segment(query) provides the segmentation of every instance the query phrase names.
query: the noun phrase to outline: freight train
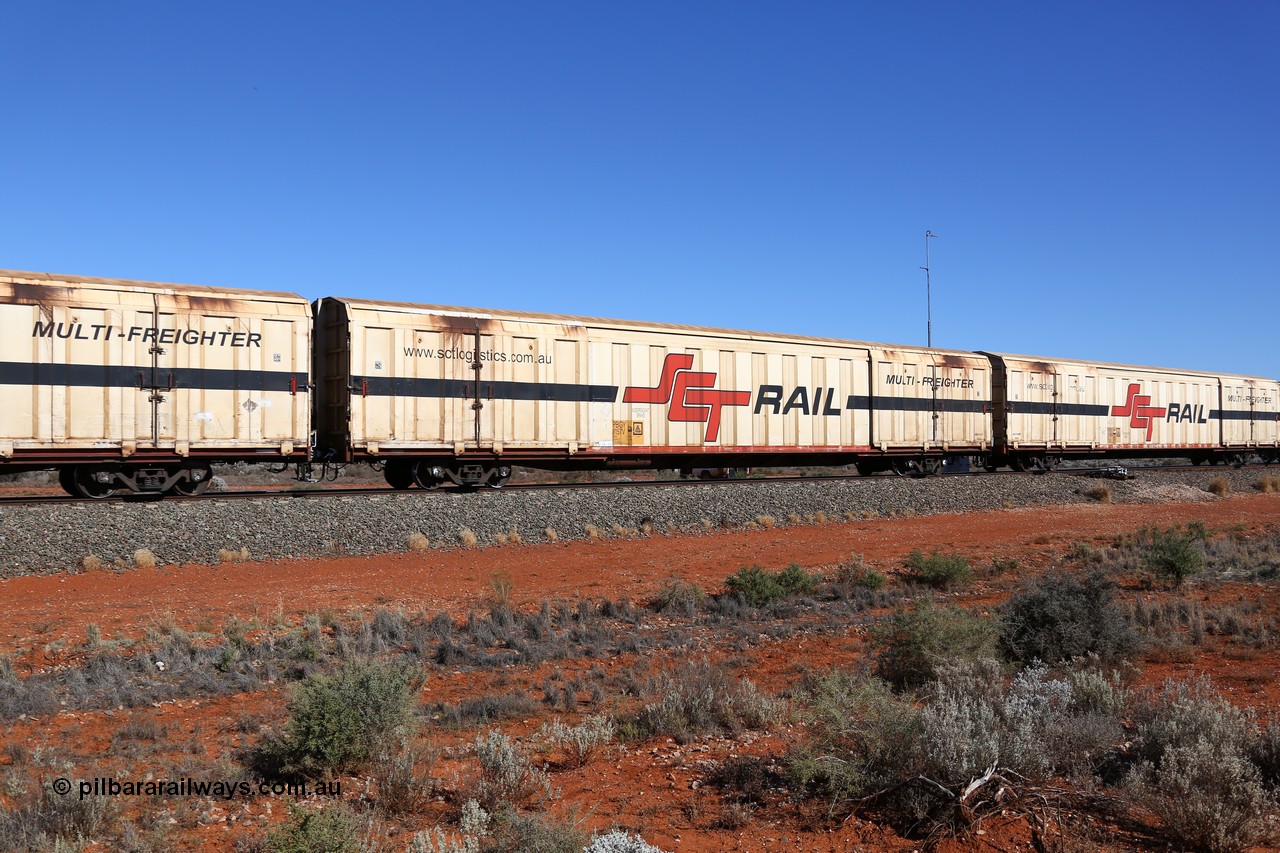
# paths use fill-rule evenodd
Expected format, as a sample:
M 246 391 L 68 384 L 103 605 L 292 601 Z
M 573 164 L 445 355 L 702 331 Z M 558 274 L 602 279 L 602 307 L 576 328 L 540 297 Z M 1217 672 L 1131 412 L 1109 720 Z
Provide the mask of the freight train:
M 209 487 L 213 462 L 291 463 L 304 472 L 319 464 L 373 463 L 393 488 L 502 486 L 516 465 L 556 470 L 649 468 L 682 469 L 793 465 L 854 465 L 859 472 L 936 473 L 949 460 L 964 459 L 987 469 L 1050 470 L 1066 459 L 1184 457 L 1200 463 L 1280 459 L 1280 387 L 1274 379 L 1169 369 L 686 326 L 328 297 L 310 302 L 295 294 L 238 290 L 0 270 L 0 474 L 54 468 L 68 493 L 93 498 L 132 493 L 198 494 Z

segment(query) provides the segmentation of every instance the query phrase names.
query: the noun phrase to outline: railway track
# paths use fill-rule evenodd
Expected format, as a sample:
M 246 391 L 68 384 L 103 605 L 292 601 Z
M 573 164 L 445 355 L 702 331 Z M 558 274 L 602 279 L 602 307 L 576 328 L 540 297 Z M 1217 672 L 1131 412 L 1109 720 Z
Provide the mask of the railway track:
M 399 495 L 466 495 L 491 489 L 448 486 L 427 490 L 418 488 L 396 490 L 384 485 L 344 487 L 312 485 L 297 487 L 244 489 L 210 492 L 196 496 L 145 494 L 114 495 L 94 500 L 53 492 L 42 494 L 0 495 L 0 506 L 73 505 L 77 504 L 100 505 L 116 503 L 184 502 L 272 499 L 344 498 Z M 508 483 L 500 489 L 504 492 L 532 492 L 569 489 L 578 490 L 641 489 L 655 487 L 695 488 L 707 485 L 731 485 L 767 482 L 778 483 L 864 482 L 871 486 L 878 482 L 898 482 L 905 478 L 889 474 L 867 476 L 852 473 L 811 476 L 798 475 L 705 480 L 689 479 L 619 480 L 587 482 Z M 1211 472 L 1213 468 L 1185 464 L 1099 467 L 1059 468 L 1051 472 L 985 471 L 951 472 L 930 476 L 929 480 L 992 477 L 1021 477 L 1063 476 L 1108 479 L 1128 479 L 1146 472 Z M 1252 464 L 1224 470 L 1276 470 L 1276 465 Z

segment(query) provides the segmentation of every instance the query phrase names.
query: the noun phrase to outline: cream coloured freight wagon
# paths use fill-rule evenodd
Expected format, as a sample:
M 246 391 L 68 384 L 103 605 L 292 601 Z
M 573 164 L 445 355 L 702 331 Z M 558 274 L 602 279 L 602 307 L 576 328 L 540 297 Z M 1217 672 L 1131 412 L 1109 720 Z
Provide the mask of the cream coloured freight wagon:
M 993 389 L 996 416 L 993 424 L 998 458 L 1024 469 L 1044 469 L 1072 456 L 1110 456 L 1117 457 L 1186 456 L 1198 462 L 1211 460 L 1240 462 L 1253 452 L 1272 460 L 1280 449 L 1280 391 L 1275 381 L 1254 377 L 984 352 L 991 358 L 994 372 Z
M 865 470 L 912 465 L 930 471 L 946 457 L 986 453 L 990 448 L 990 363 L 974 353 L 692 327 L 334 298 L 316 304 L 317 447 L 336 461 L 383 460 L 388 481 L 398 487 L 452 482 L 499 485 L 514 463 L 554 468 L 629 467 L 686 468 L 702 466 L 857 462 Z
M 0 462 L 0 473 L 55 466 L 67 491 L 96 498 L 118 491 L 200 492 L 209 484 L 209 461 L 300 462 L 308 459 L 310 420 L 310 305 L 296 295 L 0 270 Z

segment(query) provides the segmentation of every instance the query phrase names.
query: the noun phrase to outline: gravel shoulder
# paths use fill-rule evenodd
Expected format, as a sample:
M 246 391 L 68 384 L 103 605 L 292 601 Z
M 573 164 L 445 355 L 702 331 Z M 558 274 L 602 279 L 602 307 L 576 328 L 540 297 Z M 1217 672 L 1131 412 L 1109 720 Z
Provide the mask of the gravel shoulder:
M 137 550 L 147 549 L 158 565 L 219 563 L 221 552 L 245 553 L 252 559 L 367 555 L 405 551 L 410 534 L 423 534 L 433 548 L 457 546 L 464 529 L 471 531 L 480 545 L 503 543 L 515 532 L 527 543 L 549 540 L 572 541 L 603 535 L 638 529 L 673 532 L 787 523 L 797 520 L 916 516 L 996 509 L 1098 502 L 1091 494 L 1101 486 L 1110 489 L 1113 503 L 1219 500 L 1209 489 L 1214 480 L 1225 481 L 1232 494 L 1254 494 L 1264 471 L 1217 469 L 1201 471 L 1142 473 L 1128 481 L 1098 480 L 1063 474 L 1036 476 L 947 476 L 923 480 L 885 477 L 797 482 L 758 480 L 676 486 L 510 491 L 388 493 L 384 496 L 332 496 L 291 499 L 249 499 L 0 507 L 0 577 L 79 571 L 94 557 L 104 566 L 129 567 Z

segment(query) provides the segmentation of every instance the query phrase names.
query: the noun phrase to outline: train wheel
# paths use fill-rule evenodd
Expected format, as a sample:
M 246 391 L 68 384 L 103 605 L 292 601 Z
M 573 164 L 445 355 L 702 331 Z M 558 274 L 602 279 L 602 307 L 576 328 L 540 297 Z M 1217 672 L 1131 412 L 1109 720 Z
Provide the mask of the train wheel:
M 436 490 L 444 478 L 444 473 L 440 467 L 427 462 L 419 462 L 413 466 L 411 474 L 413 482 L 422 488 L 428 490 Z
M 855 468 L 860 476 L 870 476 L 877 472 L 878 469 L 874 462 L 867 460 L 857 460 L 854 464 Z
M 414 484 L 414 466 L 410 461 L 395 459 L 386 462 L 383 470 L 384 478 L 390 487 L 397 490 L 407 490 Z
M 911 470 L 911 461 L 904 458 L 895 458 L 888 463 L 888 469 L 898 476 L 906 476 Z
M 500 489 L 510 479 L 511 473 L 511 468 L 507 466 L 493 468 L 485 482 L 485 485 L 493 489 Z
M 176 482 L 172 489 L 174 494 L 185 496 L 195 496 L 207 492 L 212 482 L 212 471 L 207 467 L 189 469 L 189 477 Z
M 60 487 L 68 494 L 74 496 L 80 496 L 80 493 L 76 489 L 74 476 L 76 470 L 70 466 L 64 466 L 58 470 L 58 479 Z
M 74 490 L 73 494 L 80 497 L 91 499 L 101 499 L 109 497 L 115 493 L 115 489 L 109 482 L 103 483 L 96 476 L 97 470 L 87 466 L 77 466 L 73 471 L 72 479 Z

